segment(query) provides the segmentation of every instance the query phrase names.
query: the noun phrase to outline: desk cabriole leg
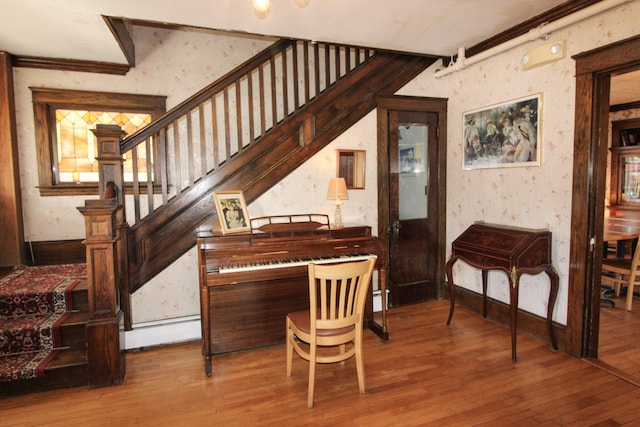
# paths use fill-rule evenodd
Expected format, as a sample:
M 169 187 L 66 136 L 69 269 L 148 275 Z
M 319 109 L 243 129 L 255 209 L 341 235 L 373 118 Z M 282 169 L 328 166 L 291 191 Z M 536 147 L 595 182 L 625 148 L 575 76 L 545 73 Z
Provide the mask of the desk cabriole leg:
M 482 275 L 482 280 L 483 300 L 482 299 L 483 306 L 483 317 L 485 317 L 486 319 L 487 313 L 487 294 L 488 270 L 482 269 L 481 273 Z
M 450 325 L 454 311 L 455 305 L 455 293 L 453 280 L 452 269 L 453 265 L 457 259 L 456 257 L 451 257 L 446 265 L 446 272 L 449 290 L 450 304 L 450 311 L 446 325 Z
M 548 302 L 547 313 L 547 320 L 549 337 L 551 342 L 552 348 L 557 351 L 558 347 L 553 331 L 552 320 L 553 311 L 558 292 L 559 286 L 559 276 L 552 265 L 546 268 L 545 270 L 550 280 L 550 293 Z
M 510 292 L 510 329 L 511 333 L 512 355 L 512 362 L 517 362 L 516 340 L 517 336 L 517 322 L 518 310 L 519 288 L 519 281 L 520 275 L 515 273 L 514 277 L 509 276 Z

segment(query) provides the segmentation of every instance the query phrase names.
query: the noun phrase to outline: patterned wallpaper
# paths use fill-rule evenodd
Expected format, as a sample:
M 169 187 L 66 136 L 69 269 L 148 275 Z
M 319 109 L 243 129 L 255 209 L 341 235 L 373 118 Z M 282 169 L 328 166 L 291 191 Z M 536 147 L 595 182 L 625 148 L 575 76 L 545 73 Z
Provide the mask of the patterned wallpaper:
M 402 90 L 402 94 L 426 96 L 444 96 L 448 98 L 447 211 L 447 254 L 450 254 L 450 242 L 475 221 L 480 220 L 487 222 L 529 228 L 547 228 L 553 232 L 553 263 L 560 276 L 560 289 L 554 312 L 554 321 L 566 324 L 569 249 L 574 141 L 575 63 L 571 56 L 638 34 L 635 16 L 640 16 L 640 5 L 635 2 L 555 32 L 548 41 L 565 40 L 567 52 L 565 59 L 525 71 L 519 63 L 523 54 L 544 41 L 532 41 L 439 79 L 433 77 L 436 65 Z M 538 93 L 542 94 L 541 133 L 539 140 L 542 145 L 542 165 L 538 167 L 527 167 L 472 170 L 462 170 L 463 113 Z M 548 278 L 544 274 L 536 276 L 523 276 L 521 280 L 519 308 L 545 317 L 549 286 Z M 481 276 L 479 271 L 458 261 L 454 267 L 454 282 L 464 287 L 481 293 Z M 504 302 L 509 300 L 508 279 L 504 273 L 490 272 L 488 296 Z
M 475 220 L 533 228 L 549 228 L 553 234 L 553 261 L 560 275 L 560 292 L 554 314 L 554 321 L 565 324 L 567 311 L 567 283 L 572 185 L 573 132 L 575 89 L 573 55 L 636 35 L 640 5 L 634 2 L 554 33 L 551 40 L 566 40 L 567 57 L 560 61 L 523 72 L 519 62 L 523 53 L 542 42 L 530 42 L 438 80 L 433 77 L 436 65 L 403 88 L 398 94 L 448 98 L 447 245 Z M 83 218 L 75 208 L 85 203 L 82 197 L 41 197 L 36 189 L 37 173 L 30 86 L 168 95 L 167 108 L 172 107 L 269 44 L 246 37 L 236 38 L 218 34 L 170 32 L 159 29 L 135 27 L 137 66 L 125 76 L 114 76 L 17 68 L 14 73 L 23 203 L 26 236 L 33 241 L 82 238 Z M 333 213 L 333 206 L 325 197 L 329 178 L 335 175 L 336 148 L 366 149 L 366 189 L 351 191 L 343 209 L 344 222 L 365 223 L 377 229 L 376 151 L 376 116 L 373 112 L 248 207 L 251 216 L 287 213 Z M 461 148 L 463 112 L 537 93 L 542 93 L 541 166 L 502 169 L 462 170 Z M 196 256 L 193 249 L 133 295 L 134 323 L 176 318 L 199 314 Z M 543 275 L 522 277 L 520 308 L 544 316 L 549 282 Z M 455 270 L 456 283 L 480 291 L 480 272 L 458 263 Z M 491 273 L 489 296 L 504 301 L 508 300 L 506 277 L 500 273 Z

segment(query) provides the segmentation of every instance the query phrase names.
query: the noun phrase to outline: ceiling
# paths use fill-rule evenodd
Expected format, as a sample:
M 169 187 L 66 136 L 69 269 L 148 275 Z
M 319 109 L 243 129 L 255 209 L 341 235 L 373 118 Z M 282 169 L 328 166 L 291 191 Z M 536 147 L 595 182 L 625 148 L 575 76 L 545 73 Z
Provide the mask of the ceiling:
M 313 40 L 439 56 L 454 56 L 459 47 L 470 47 L 567 1 L 560 0 L 308 0 L 306 6 L 299 7 L 306 0 L 272 0 L 268 17 L 258 17 L 253 9 L 251 0 L 113 0 L 0 0 L 0 50 L 21 56 L 97 61 L 126 64 L 126 59 L 116 40 L 103 20 L 102 15 L 137 21 L 147 21 L 252 34 Z M 639 93 L 637 87 L 630 92 Z

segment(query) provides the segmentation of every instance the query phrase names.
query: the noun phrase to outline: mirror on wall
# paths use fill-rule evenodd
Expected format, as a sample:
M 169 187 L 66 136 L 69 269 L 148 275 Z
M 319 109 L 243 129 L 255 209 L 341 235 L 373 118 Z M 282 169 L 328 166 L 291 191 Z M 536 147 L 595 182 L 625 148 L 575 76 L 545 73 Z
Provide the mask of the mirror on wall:
M 337 177 L 345 178 L 347 189 L 365 189 L 365 162 L 366 150 L 337 150 Z

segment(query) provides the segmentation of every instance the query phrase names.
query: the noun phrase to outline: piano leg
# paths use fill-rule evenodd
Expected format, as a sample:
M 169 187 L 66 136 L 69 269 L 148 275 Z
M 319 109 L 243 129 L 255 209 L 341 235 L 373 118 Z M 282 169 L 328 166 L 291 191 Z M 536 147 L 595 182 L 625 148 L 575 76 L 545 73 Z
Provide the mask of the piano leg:
M 383 341 L 388 341 L 389 337 L 387 326 L 387 320 L 386 316 L 387 308 L 386 287 L 387 279 L 386 268 L 379 268 L 378 273 L 379 287 L 381 291 L 381 308 L 382 324 L 377 323 L 373 318 L 368 321 L 368 328 L 373 332 Z
M 211 356 L 209 355 L 208 354 L 205 358 L 205 372 L 208 378 L 212 376 L 212 365 Z

